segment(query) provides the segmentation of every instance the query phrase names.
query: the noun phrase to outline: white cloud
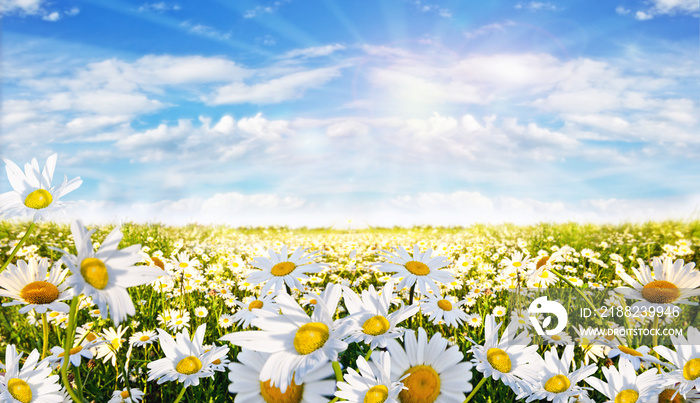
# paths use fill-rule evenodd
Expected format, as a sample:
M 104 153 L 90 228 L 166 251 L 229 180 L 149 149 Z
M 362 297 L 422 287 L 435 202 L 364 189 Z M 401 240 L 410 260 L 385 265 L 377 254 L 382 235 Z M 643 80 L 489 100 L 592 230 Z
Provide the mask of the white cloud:
M 288 52 L 281 56 L 283 58 L 293 58 L 298 57 L 305 58 L 309 58 L 325 56 L 329 55 L 337 51 L 346 49 L 345 45 L 337 44 L 331 44 L 329 45 L 299 49 L 295 49 Z
M 654 17 L 653 14 L 644 12 L 645 11 L 637 11 L 635 14 L 635 19 L 642 21 L 649 20 L 653 18 Z
M 494 32 L 500 32 L 504 31 L 509 27 L 517 25 L 512 21 L 507 21 L 500 23 L 494 23 L 485 25 L 478 28 L 470 31 L 466 31 L 464 34 L 467 39 L 471 39 L 493 33 Z
M 202 36 L 218 40 L 229 40 L 231 37 L 231 32 L 222 32 L 210 26 L 202 24 L 194 24 L 189 21 L 185 21 L 180 24 L 182 28 L 186 29 L 188 33 L 195 35 Z
M 48 21 L 54 22 L 59 20 L 60 19 L 60 15 L 58 12 L 54 11 L 42 17 L 43 20 Z
M 139 12 L 143 12 L 154 11 L 158 12 L 173 11 L 177 11 L 182 8 L 177 4 L 169 4 L 165 2 L 157 2 L 155 3 L 145 3 L 140 6 L 137 10 Z
M 217 193 L 209 197 L 194 197 L 150 203 L 122 203 L 102 201 L 79 201 L 70 203 L 66 211 L 67 217 L 79 216 L 89 224 L 103 223 L 138 222 L 159 222 L 172 225 L 181 225 L 192 223 L 243 226 L 286 225 L 293 227 L 329 227 L 338 223 L 346 223 L 350 217 L 354 222 L 374 227 L 426 225 L 439 226 L 464 226 L 476 223 L 501 223 L 530 224 L 540 222 L 620 223 L 670 219 L 689 219 L 700 205 L 700 195 L 651 199 L 585 199 L 573 202 L 551 201 L 504 196 L 490 197 L 474 191 L 456 191 L 450 193 L 426 192 L 385 198 L 370 202 L 356 201 L 327 206 L 312 199 L 297 196 L 267 193 L 244 194 L 237 192 Z M 67 221 L 66 215 L 57 219 Z
M 0 0 L 0 14 L 6 15 L 14 13 L 18 13 L 21 15 L 35 15 L 43 13 L 42 4 L 45 0 Z
M 52 5 L 52 3 L 44 0 L 0 0 L 0 16 L 5 15 L 16 15 L 21 17 L 32 16 L 40 16 L 43 20 L 51 22 L 59 21 L 64 16 L 74 16 L 79 13 L 79 9 L 75 7 L 66 11 L 47 10 L 44 6 L 47 5 Z
M 622 15 L 626 15 L 630 13 L 632 11 L 622 6 L 617 6 L 615 10 L 617 14 Z
M 266 6 L 257 6 L 254 8 L 246 10 L 243 14 L 244 19 L 249 19 L 257 17 L 261 15 L 267 14 L 271 14 L 276 12 L 283 6 L 291 2 L 291 0 L 278 0 Z
M 299 98 L 309 89 L 318 87 L 339 76 L 340 74 L 339 68 L 329 67 L 292 73 L 260 83 L 249 85 L 242 82 L 237 82 L 218 88 L 214 95 L 202 98 L 206 102 L 213 105 L 242 103 L 265 104 L 272 104 L 282 102 L 287 100 Z
M 329 137 L 349 137 L 362 136 L 368 134 L 370 130 L 368 126 L 360 122 L 355 121 L 351 120 L 346 120 L 341 122 L 329 125 L 326 129 L 326 132 Z
M 669 16 L 680 15 L 689 15 L 693 17 L 697 17 L 700 16 L 700 3 L 696 0 L 652 0 L 645 2 L 650 5 L 647 9 L 636 11 L 634 15 L 635 19 L 642 21 L 650 20 L 658 16 L 671 15 Z M 620 6 L 619 8 L 618 14 L 624 15 L 629 13 L 630 11 Z
M 544 2 L 533 1 L 526 3 L 517 3 L 515 6 L 516 9 L 525 9 L 531 11 L 539 11 L 543 10 L 552 11 L 556 11 L 560 9 L 557 6 L 548 2 Z

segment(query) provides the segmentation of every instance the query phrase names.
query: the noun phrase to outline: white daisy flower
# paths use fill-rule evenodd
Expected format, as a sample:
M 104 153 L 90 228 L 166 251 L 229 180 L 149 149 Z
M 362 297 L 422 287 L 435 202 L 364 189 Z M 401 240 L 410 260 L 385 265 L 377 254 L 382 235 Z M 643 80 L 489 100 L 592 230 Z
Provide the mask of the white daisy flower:
M 475 328 L 480 327 L 482 324 L 482 319 L 481 315 L 477 313 L 472 313 L 474 314 L 468 314 L 465 321 L 470 327 Z
M 36 349 L 28 355 L 20 370 L 20 360 L 23 354 L 18 354 L 14 345 L 7 345 L 5 360 L 5 372 L 4 377 L 0 377 L 0 402 L 25 403 L 59 403 L 64 400 L 60 393 L 61 388 L 58 383 L 59 375 L 51 375 L 52 371 L 47 360 L 39 362 L 40 354 Z
M 597 370 L 597 366 L 593 365 L 585 366 L 577 370 L 574 362 L 573 371 L 570 370 L 574 357 L 574 345 L 567 345 L 560 359 L 554 346 L 551 350 L 544 352 L 544 366 L 536 376 L 538 377 L 533 384 L 531 392 L 518 396 L 519 399 L 527 396 L 527 402 L 544 399 L 558 403 L 567 403 L 571 397 L 579 397 L 582 395 L 587 395 L 587 391 L 577 385 L 580 381 L 589 376 L 594 374 Z
M 234 316 L 232 315 L 227 314 L 223 314 L 218 318 L 218 323 L 221 328 L 226 329 L 230 328 L 234 323 Z
M 350 367 L 344 377 L 345 382 L 341 382 L 337 383 L 338 389 L 335 393 L 336 397 L 355 403 L 399 403 L 399 393 L 405 388 L 400 380 L 395 382 L 391 382 L 391 360 L 387 352 L 376 352 L 372 354 L 372 361 L 368 362 L 361 355 L 356 361 L 359 372 Z
M 463 324 L 467 319 L 467 314 L 460 308 L 464 305 L 465 301 L 459 301 L 456 297 L 447 295 L 447 296 L 438 298 L 438 296 L 431 294 L 426 294 L 424 299 L 420 301 L 420 309 L 423 314 L 427 315 L 429 320 L 436 325 L 444 321 L 449 326 L 457 328 Z
M 485 325 L 485 341 L 483 346 L 471 341 L 474 345 L 471 349 L 474 356 L 472 360 L 478 371 L 483 373 L 484 377 L 491 377 L 496 380 L 500 380 L 507 385 L 518 395 L 530 391 L 529 386 L 536 382 L 536 373 L 541 370 L 543 364 L 542 359 L 537 353 L 538 345 L 529 346 L 531 340 L 527 333 L 523 332 L 516 336 L 514 327 L 507 327 L 499 341 L 498 332 L 504 322 L 496 325 L 494 315 L 487 315 Z
M 466 399 L 465 393 L 471 392 L 472 366 L 471 362 L 463 361 L 464 355 L 456 345 L 448 346 L 448 341 L 439 333 L 434 334 L 429 341 L 424 328 L 418 328 L 418 337 L 413 330 L 406 331 L 403 347 L 395 340 L 389 340 L 387 346 L 391 359 L 391 381 L 396 382 L 402 381 L 405 389 L 399 392 L 399 401 L 404 402 L 424 402 L 459 403 Z
M 47 158 L 44 169 L 40 170 L 39 165 L 36 159 L 32 159 L 31 164 L 25 164 L 24 172 L 10 160 L 4 159 L 8 178 L 13 190 L 0 195 L 0 215 L 9 218 L 20 216 L 31 215 L 33 221 L 40 220 L 49 213 L 59 210 L 65 205 L 59 199 L 82 185 L 82 180 L 78 177 L 68 181 L 66 176 L 60 186 L 51 186 L 58 154 L 53 154 Z
M 123 249 L 117 249 L 123 237 L 118 227 L 112 230 L 101 245 L 98 251 L 94 251 L 92 243 L 90 238 L 94 230 L 87 231 L 80 220 L 76 220 L 70 225 L 78 254 L 74 256 L 63 250 L 59 250 L 64 254 L 61 260 L 65 263 L 72 274 L 66 278 L 66 283 L 74 288 L 76 296 L 82 293 L 91 298 L 100 310 L 103 319 L 107 319 L 107 306 L 116 326 L 129 315 L 135 315 L 135 308 L 126 288 L 148 283 L 163 275 L 163 271 L 156 267 L 134 265 L 141 260 L 139 253 L 140 245 L 133 245 Z
M 656 397 L 664 383 L 663 378 L 657 374 L 657 368 L 650 369 L 639 375 L 638 376 L 633 366 L 626 358 L 619 361 L 619 371 L 614 366 L 602 368 L 603 374 L 607 382 L 601 380 L 593 377 L 586 378 L 585 381 L 590 385 L 608 398 L 610 403 L 629 402 L 650 402 L 652 397 Z
M 570 335 L 564 332 L 560 332 L 560 333 L 552 335 L 548 335 L 544 334 L 542 337 L 547 343 L 557 346 L 562 346 L 573 345 L 573 340 Z
M 158 328 L 160 346 L 166 357 L 155 361 L 148 364 L 149 372 L 148 382 L 157 379 L 158 385 L 171 380 L 183 383 L 183 387 L 198 386 L 200 378 L 211 377 L 215 374 L 211 367 L 212 362 L 225 356 L 229 348 L 219 348 L 206 352 L 202 344 L 207 326 L 203 324 L 197 328 L 192 341 L 186 328 L 174 338 L 162 329 Z
M 111 398 L 107 403 L 135 403 L 139 402 L 143 399 L 144 393 L 140 389 L 136 388 L 132 388 L 129 390 L 118 390 L 113 392 Z
M 330 364 L 321 363 L 306 373 L 304 381 L 297 384 L 298 381 L 295 376 L 284 392 L 269 381 L 260 381 L 261 373 L 271 354 L 267 353 L 257 352 L 243 348 L 237 357 L 239 363 L 229 363 L 229 378 L 231 382 L 228 388 L 229 392 L 235 394 L 234 402 L 241 403 L 309 403 L 328 402 L 336 389 L 335 380 L 329 379 L 334 375 Z
M 589 336 L 596 334 L 593 328 L 590 327 L 584 328 L 580 325 L 576 327 L 573 327 L 578 336 L 574 339 L 579 344 L 580 349 L 584 351 L 584 363 L 588 366 L 589 361 L 598 362 L 598 358 L 604 358 L 607 352 L 610 348 L 607 344 L 607 340 L 603 339 L 602 340 L 595 337 Z
M 190 269 L 196 269 L 200 264 L 197 258 L 190 258 L 188 252 L 179 252 L 174 259 L 173 266 L 177 272 L 182 272 L 183 277 L 190 277 L 194 274 Z
M 621 360 L 623 358 L 631 362 L 635 370 L 639 370 L 642 361 L 654 363 L 661 363 L 658 359 L 650 355 L 649 354 L 650 348 L 646 346 L 641 346 L 636 349 L 619 344 L 612 346 L 610 351 L 607 352 L 608 357 L 612 359 L 619 356 Z M 613 341 L 617 343 L 617 340 Z
M 394 293 L 393 292 L 394 283 L 390 280 L 383 288 L 379 295 L 371 284 L 368 290 L 362 290 L 361 297 L 348 287 L 343 287 L 344 302 L 350 316 L 345 319 L 348 324 L 346 341 L 350 343 L 355 342 L 362 342 L 369 345 L 371 349 L 378 347 L 385 347 L 387 340 L 401 337 L 406 329 L 396 326 L 401 322 L 414 315 L 419 309 L 417 305 L 407 306 L 402 306 L 393 312 L 389 313 Z
M 138 347 L 144 347 L 153 344 L 157 339 L 158 341 L 158 336 L 155 331 L 151 330 L 152 331 L 143 331 L 134 333 L 129 339 L 130 345 Z
M 196 308 L 195 307 L 194 313 L 196 317 L 201 318 L 206 318 L 208 315 L 208 311 L 206 307 L 201 306 Z
M 100 335 L 105 342 L 97 346 L 97 355 L 94 359 L 102 359 L 105 363 L 111 360 L 111 364 L 116 367 L 116 363 L 117 359 L 116 355 L 122 345 L 126 340 L 122 338 L 128 329 L 129 328 L 124 328 L 120 325 L 117 329 L 113 328 L 103 330 Z
M 93 348 L 104 342 L 101 340 L 97 340 L 83 344 L 79 344 L 70 349 L 69 354 L 69 361 L 74 367 L 79 367 L 83 358 L 89 360 L 94 357 Z M 58 345 L 50 349 L 52 355 L 46 358 L 49 362 L 59 364 L 57 365 L 62 365 L 65 357 L 64 349 Z
M 429 287 L 435 294 L 440 294 L 440 289 L 436 282 L 448 285 L 456 280 L 449 270 L 439 270 L 449 265 L 450 261 L 444 256 L 431 257 L 433 249 L 429 249 L 425 252 L 421 253 L 418 245 L 414 245 L 413 254 L 412 256 L 401 246 L 394 248 L 395 253 L 387 251 L 382 251 L 387 259 L 386 262 L 378 264 L 378 270 L 385 272 L 394 272 L 393 279 L 401 279 L 397 286 L 399 290 L 417 284 L 418 288 L 423 295 L 428 294 Z
M 233 315 L 232 320 L 238 324 L 243 329 L 250 327 L 251 321 L 256 318 L 255 310 L 262 309 L 272 312 L 278 312 L 279 310 L 274 300 L 275 294 L 268 294 L 258 298 L 251 296 L 247 297 L 241 302 L 234 300 L 236 305 L 241 307 L 242 309 L 237 312 Z
M 695 388 L 700 390 L 700 331 L 694 327 L 689 327 L 687 331 L 687 339 L 682 335 L 670 337 L 676 351 L 671 350 L 667 347 L 663 346 L 656 346 L 654 349 L 659 355 L 673 364 L 677 369 L 661 374 L 668 383 L 679 383 L 679 392 L 684 396 L 690 391 Z
M 501 265 L 504 267 L 502 272 L 508 277 L 512 279 L 523 279 L 528 271 L 532 269 L 534 265 L 530 257 L 519 251 L 513 251 L 510 258 L 505 258 L 501 261 Z
M 653 276 L 649 267 L 640 259 L 638 261 L 640 265 L 639 270 L 633 268 L 636 280 L 623 271 L 617 271 L 619 277 L 632 287 L 620 287 L 615 289 L 627 298 L 640 300 L 631 306 L 655 308 L 660 307 L 666 308 L 673 307 L 678 304 L 698 305 L 687 298 L 700 295 L 700 271 L 694 270 L 695 262 L 685 264 L 682 258 L 673 262 L 672 257 L 666 257 L 663 261 L 659 258 L 654 258 L 652 262 L 653 270 Z
M 184 328 L 189 328 L 190 315 L 188 311 L 183 311 L 181 312 L 166 323 L 166 327 L 171 331 L 178 331 Z
M 214 360 L 211 365 L 212 370 L 219 372 L 224 372 L 229 367 L 230 361 L 226 355 L 222 357 Z M 205 354 L 213 350 L 218 349 L 224 350 L 227 354 L 230 348 L 226 346 L 206 345 L 205 348 Z M 217 355 L 215 351 L 216 356 Z
M 347 343 L 341 340 L 345 335 L 345 325 L 341 320 L 333 322 L 336 306 L 328 307 L 323 301 L 319 301 L 310 318 L 292 297 L 285 293 L 279 293 L 276 297 L 276 301 L 283 314 L 272 313 L 261 309 L 255 311 L 259 318 L 254 319 L 252 324 L 262 330 L 238 332 L 225 335 L 219 339 L 239 346 L 261 352 L 272 353 L 260 374 L 260 381 L 271 380 L 271 385 L 279 387 L 283 394 L 292 381 L 292 374 L 302 383 L 307 372 L 324 362 L 337 361 L 338 354 L 347 348 Z
M 48 259 L 44 258 L 37 259 L 32 257 L 26 262 L 20 259 L 16 265 L 10 263 L 6 270 L 0 273 L 0 296 L 15 299 L 10 302 L 4 303 L 3 306 L 26 305 L 20 308 L 19 313 L 24 314 L 34 309 L 39 315 L 49 310 L 69 313 L 69 306 L 65 303 L 60 301 L 72 298 L 72 291 L 68 290 L 67 284 L 62 283 L 68 271 L 60 269 L 60 264 L 56 264 L 48 271 Z
M 253 271 L 246 277 L 246 281 L 252 284 L 264 284 L 261 290 L 261 294 L 266 294 L 270 291 L 285 291 L 285 284 L 291 289 L 303 290 L 302 280 L 309 279 L 305 273 L 317 273 L 327 266 L 322 263 L 312 263 L 315 258 L 318 257 L 318 252 L 314 252 L 304 255 L 307 249 L 299 247 L 289 256 L 286 244 L 282 248 L 281 253 L 276 253 L 273 249 L 268 250 L 269 258 L 261 257 L 257 257 L 253 258 L 252 266 L 261 270 L 259 271 Z

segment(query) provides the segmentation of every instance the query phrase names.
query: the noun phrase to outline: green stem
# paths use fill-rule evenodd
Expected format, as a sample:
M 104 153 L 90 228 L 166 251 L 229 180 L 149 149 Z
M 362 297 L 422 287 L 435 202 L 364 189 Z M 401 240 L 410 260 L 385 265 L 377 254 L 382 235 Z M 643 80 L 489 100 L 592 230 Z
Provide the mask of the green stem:
M 414 281 L 414 283 L 411 287 L 409 293 L 409 297 L 408 306 L 412 306 L 414 298 L 414 293 L 416 284 Z M 408 318 L 408 328 L 411 328 L 412 324 L 412 316 Z
M 76 368 L 74 372 L 77 389 L 78 395 L 82 401 L 84 400 L 83 391 L 83 387 L 82 380 L 80 375 L 80 371 Z
M 185 393 L 186 387 L 183 386 L 183 387 L 176 399 L 174 403 L 179 403 L 182 398 L 183 397 Z
M 652 336 L 652 338 L 653 350 L 657 345 L 658 347 L 658 327 L 659 317 L 658 315 L 654 315 L 654 320 L 653 324 L 654 332 Z M 659 373 L 661 372 L 661 368 L 659 364 L 657 362 L 656 366 Z M 659 357 L 659 353 L 654 350 L 655 355 L 658 359 Z
M 133 403 L 134 399 L 131 396 L 130 387 L 128 377 L 128 364 L 129 358 L 127 357 L 123 370 L 124 384 L 129 398 Z
M 10 256 L 0 268 L 0 273 L 4 271 L 4 270 L 10 263 L 18 252 L 21 247 L 26 243 L 26 241 L 33 230 L 35 226 L 35 222 L 31 222 L 30 225 L 22 239 L 16 244 Z
M 474 396 L 477 392 L 489 378 L 487 377 L 485 377 L 481 379 L 481 380 L 468 396 L 464 401 L 463 403 L 468 403 Z
M 48 325 L 47 314 L 45 311 L 42 315 L 43 335 L 43 345 L 41 358 L 42 360 L 46 358 L 47 353 L 48 349 L 49 329 Z
M 78 397 L 72 387 L 68 379 L 68 368 L 70 364 L 70 353 L 72 337 L 71 334 L 72 330 L 75 326 L 75 319 L 77 310 L 78 300 L 77 296 L 72 299 L 68 321 L 66 328 L 65 336 L 63 345 L 64 347 L 64 353 L 63 362 L 61 366 L 61 377 L 65 387 L 74 402 L 83 402 L 83 400 Z
M 333 370 L 334 370 L 337 382 L 342 382 L 343 380 L 343 376 L 342 371 L 340 367 L 340 365 L 338 361 L 333 361 L 332 364 Z
M 364 357 L 366 361 L 370 361 L 369 360 L 372 354 L 373 350 L 371 348 L 365 355 Z

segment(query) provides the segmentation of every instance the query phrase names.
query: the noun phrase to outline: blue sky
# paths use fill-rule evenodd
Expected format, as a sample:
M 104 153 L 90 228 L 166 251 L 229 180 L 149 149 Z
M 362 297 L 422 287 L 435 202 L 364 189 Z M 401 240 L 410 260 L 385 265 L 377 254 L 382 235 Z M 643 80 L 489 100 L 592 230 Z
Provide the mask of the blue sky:
M 0 138 L 2 156 L 20 164 L 58 152 L 57 175 L 81 176 L 85 184 L 67 198 L 74 201 L 67 213 L 91 221 L 129 220 L 180 223 L 195 221 L 240 225 L 275 224 L 320 226 L 417 224 L 456 225 L 474 222 L 601 221 L 689 218 L 700 211 L 700 161 L 698 4 L 697 0 L 604 1 L 435 1 L 413 0 L 372 1 L 306 0 L 250 1 L 86 1 L 4 0 L 0 5 L 2 16 L 2 102 Z M 0 190 L 9 191 L 9 182 L 3 177 Z

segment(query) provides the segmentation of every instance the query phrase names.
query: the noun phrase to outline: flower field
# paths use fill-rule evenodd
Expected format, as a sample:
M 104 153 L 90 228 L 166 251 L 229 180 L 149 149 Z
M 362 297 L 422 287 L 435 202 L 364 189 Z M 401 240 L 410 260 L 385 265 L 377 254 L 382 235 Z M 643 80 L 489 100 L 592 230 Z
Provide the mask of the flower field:
M 195 226 L 179 227 L 127 224 L 117 227 L 84 227 L 78 220 L 69 225 L 4 221 L 0 225 L 0 252 L 12 261 L 0 275 L 3 308 L 0 317 L 0 355 L 6 374 L 0 378 L 0 402 L 57 402 L 77 400 L 101 402 L 322 402 L 326 401 L 389 402 L 605 401 L 626 402 L 691 401 L 696 398 L 700 372 L 700 334 L 688 320 L 686 333 L 667 346 L 626 345 L 618 339 L 572 340 L 532 336 L 522 315 L 509 309 L 509 296 L 529 287 L 554 287 L 587 290 L 642 286 L 640 301 L 659 305 L 668 301 L 655 299 L 672 285 L 680 290 L 672 303 L 694 298 L 700 274 L 693 266 L 700 237 L 700 222 L 666 222 L 604 226 L 569 224 L 475 226 L 464 228 L 429 228 L 342 230 Z M 65 350 L 70 349 L 70 366 L 62 366 Z M 633 324 L 638 327 L 659 326 L 650 320 Z M 644 280 L 645 270 L 655 272 L 651 282 Z M 627 303 L 636 303 L 629 291 Z M 23 239 L 29 225 L 34 229 Z

